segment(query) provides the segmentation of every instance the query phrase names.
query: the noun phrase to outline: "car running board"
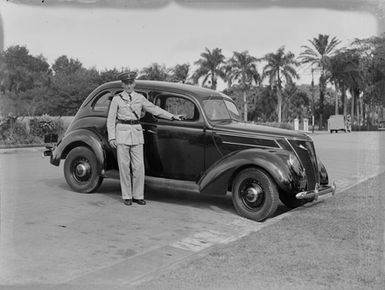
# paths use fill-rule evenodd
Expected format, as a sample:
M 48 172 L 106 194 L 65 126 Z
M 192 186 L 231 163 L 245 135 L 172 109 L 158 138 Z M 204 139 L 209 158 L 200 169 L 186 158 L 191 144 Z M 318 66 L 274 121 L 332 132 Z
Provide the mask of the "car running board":
M 199 193 L 199 187 L 195 182 L 191 181 L 185 181 L 173 179 L 169 179 L 157 177 L 146 176 L 145 179 L 145 185 L 149 187 L 151 189 L 166 190 L 182 192 L 189 193 Z
M 187 181 L 172 179 L 163 178 L 159 177 L 145 176 L 145 185 L 151 189 L 158 190 L 166 190 L 182 192 L 191 193 L 200 193 L 199 186 L 195 182 L 191 181 Z M 103 177 L 108 178 L 119 179 L 119 170 L 109 170 L 107 171 L 103 171 L 102 174 Z

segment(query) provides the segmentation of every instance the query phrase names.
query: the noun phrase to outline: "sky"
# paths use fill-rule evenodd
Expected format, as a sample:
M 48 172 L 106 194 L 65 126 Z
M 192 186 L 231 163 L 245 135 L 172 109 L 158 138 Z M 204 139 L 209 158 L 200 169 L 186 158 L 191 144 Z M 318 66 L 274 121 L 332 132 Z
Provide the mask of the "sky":
M 180 5 L 173 2 L 159 7 L 142 9 L 138 8 L 88 6 L 81 8 L 69 5 L 22 5 L 9 1 L 0 1 L 0 14 L 2 21 L 3 45 L 4 49 L 12 45 L 25 45 L 33 56 L 42 54 L 51 65 L 61 54 L 78 59 L 87 68 L 94 67 L 99 70 L 127 67 L 131 69 L 140 69 L 156 62 L 168 67 L 184 63 L 193 64 L 205 49 L 221 48 L 223 53 L 227 58 L 231 57 L 234 51 L 248 51 L 252 56 L 263 57 L 266 53 L 275 52 L 282 46 L 298 55 L 302 50 L 301 46 L 309 44 L 308 41 L 320 33 L 335 36 L 342 41 L 342 45 L 347 45 L 356 38 L 367 38 L 378 34 L 378 18 L 367 10 L 353 9 L 330 9 L 323 7 L 298 7 L 268 6 L 260 7 L 248 6 L 224 8 L 207 9 L 204 5 L 191 7 L 187 5 Z M 297 83 L 310 83 L 310 68 L 300 68 L 301 79 Z M 258 68 L 262 71 L 262 63 Z

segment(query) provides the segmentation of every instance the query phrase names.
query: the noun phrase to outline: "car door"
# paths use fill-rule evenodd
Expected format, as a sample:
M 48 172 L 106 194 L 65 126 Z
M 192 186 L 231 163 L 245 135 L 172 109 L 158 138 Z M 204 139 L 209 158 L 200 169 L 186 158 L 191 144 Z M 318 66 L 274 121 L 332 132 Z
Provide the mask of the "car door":
M 146 174 L 150 176 L 162 177 L 172 179 L 176 179 L 194 181 L 198 180 L 204 169 L 204 132 L 203 119 L 198 107 L 193 98 L 186 96 L 172 93 L 156 92 L 153 100 L 155 104 L 171 113 L 175 115 L 184 115 L 184 120 L 180 121 L 174 121 L 157 118 L 147 113 L 142 120 L 142 124 L 144 131 L 145 143 L 144 147 L 145 155 Z M 154 92 L 148 94 L 154 96 Z

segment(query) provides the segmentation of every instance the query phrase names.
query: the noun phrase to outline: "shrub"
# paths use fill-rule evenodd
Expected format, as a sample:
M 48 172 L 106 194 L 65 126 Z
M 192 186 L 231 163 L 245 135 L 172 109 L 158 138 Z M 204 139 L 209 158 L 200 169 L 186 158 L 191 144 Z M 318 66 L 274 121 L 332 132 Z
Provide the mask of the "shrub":
M 61 119 L 55 119 L 47 115 L 43 115 L 40 117 L 33 118 L 29 120 L 29 130 L 28 130 L 25 122 L 23 123 L 17 120 L 17 117 L 9 116 L 5 118 L 0 121 L 0 144 L 6 145 L 27 144 L 43 144 L 44 142 L 43 138 L 47 134 L 54 133 L 60 135 L 63 131 L 63 123 Z
M 378 126 L 376 125 L 352 125 L 352 131 L 378 131 Z
M 12 126 L 8 126 L 8 127 L 2 130 L 1 138 L 2 136 L 1 144 L 6 145 L 28 144 L 39 143 L 41 142 L 39 137 L 28 134 L 25 124 L 24 124 L 20 122 L 15 122 Z
M 62 123 L 60 119 L 54 119 L 48 115 L 46 114 L 45 114 L 40 117 L 34 118 L 30 120 L 30 132 L 31 134 L 42 138 L 47 134 L 54 133 L 59 135 L 63 132 L 63 127 Z
M 1 139 L 0 140 L 2 144 L 6 144 L 12 137 L 14 132 L 15 126 L 16 128 L 17 117 L 10 114 L 6 117 L 1 119 L 0 122 L 0 135 Z

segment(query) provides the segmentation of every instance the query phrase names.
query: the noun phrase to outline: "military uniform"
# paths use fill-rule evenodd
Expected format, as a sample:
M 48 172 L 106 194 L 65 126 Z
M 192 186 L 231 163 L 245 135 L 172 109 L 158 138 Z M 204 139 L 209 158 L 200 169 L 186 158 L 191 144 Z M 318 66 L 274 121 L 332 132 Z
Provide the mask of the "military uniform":
M 120 177 L 122 196 L 123 200 L 143 200 L 144 196 L 144 184 L 145 172 L 143 156 L 143 143 L 144 145 L 143 131 L 139 121 L 142 111 L 148 112 L 156 116 L 167 119 L 173 119 L 174 115 L 160 108 L 149 101 L 141 94 L 134 91 L 130 93 L 124 91 L 114 97 L 111 102 L 107 120 L 108 140 L 110 141 L 115 139 L 117 144 L 117 155 Z

